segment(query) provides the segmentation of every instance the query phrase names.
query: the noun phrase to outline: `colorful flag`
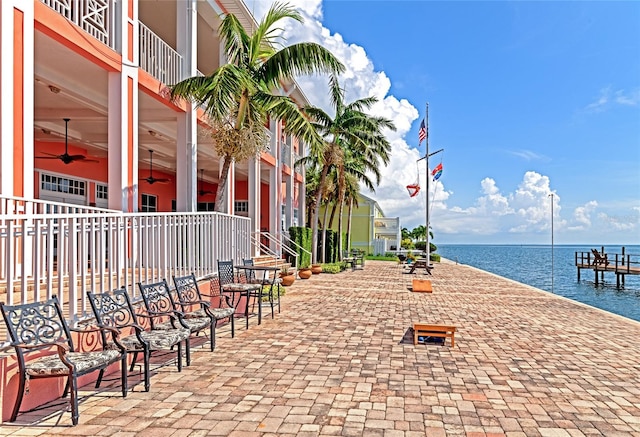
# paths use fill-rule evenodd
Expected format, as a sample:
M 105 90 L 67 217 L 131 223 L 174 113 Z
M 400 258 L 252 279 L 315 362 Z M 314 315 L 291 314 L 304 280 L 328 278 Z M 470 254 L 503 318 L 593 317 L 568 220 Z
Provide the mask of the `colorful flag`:
M 419 146 L 424 139 L 425 141 L 425 139 L 427 135 L 425 123 L 425 122 L 424 118 L 421 122 L 418 134 L 419 140 Z
M 433 180 L 435 181 L 439 179 L 441 177 L 443 169 L 442 163 L 441 163 L 437 165 L 432 171 Z

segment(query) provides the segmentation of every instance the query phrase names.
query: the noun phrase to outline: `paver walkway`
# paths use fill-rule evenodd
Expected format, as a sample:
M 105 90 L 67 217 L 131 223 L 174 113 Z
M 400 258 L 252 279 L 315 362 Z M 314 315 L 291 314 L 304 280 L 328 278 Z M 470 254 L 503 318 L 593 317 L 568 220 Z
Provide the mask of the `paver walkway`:
M 117 384 L 95 394 L 92 387 L 82 391 L 79 426 L 70 427 L 70 414 L 59 406 L 19 416 L 16 424 L 1 424 L 0 435 L 171 436 L 317 436 L 321 435 L 386 436 L 640 436 L 640 324 L 470 267 L 444 263 L 436 265 L 432 276 L 403 274 L 403 268 L 395 263 L 367 261 L 365 269 L 333 275 L 322 274 L 305 281 L 297 280 L 283 300 L 282 312 L 273 320 L 267 316 L 260 327 L 254 317 L 247 332 L 239 322 L 235 339 L 231 339 L 227 328 L 221 328 L 214 354 L 203 347 L 192 352 L 192 364 L 179 374 L 172 365 L 163 367 L 153 374 L 151 392 L 145 393 L 138 384 L 125 400 L 118 396 Z M 456 324 L 456 346 L 413 345 L 408 330 L 413 322 Z M 433 281 L 434 294 L 412 293 L 408 290 L 412 277 L 428 278 Z

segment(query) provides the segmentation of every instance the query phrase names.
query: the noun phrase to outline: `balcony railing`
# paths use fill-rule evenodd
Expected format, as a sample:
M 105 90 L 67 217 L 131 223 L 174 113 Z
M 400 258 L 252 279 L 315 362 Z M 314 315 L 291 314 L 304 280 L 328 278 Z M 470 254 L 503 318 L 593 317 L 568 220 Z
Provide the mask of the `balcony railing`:
M 100 41 L 112 48 L 115 48 L 114 27 L 115 14 L 114 13 L 114 0 L 39 0 L 69 20 Z
M 4 208 L 0 220 L 0 300 L 10 304 L 39 301 L 57 294 L 64 304 L 66 315 L 71 322 L 79 321 L 88 315 L 87 291 L 99 292 L 125 286 L 137 297 L 137 282 L 158 281 L 172 276 L 193 273 L 200 277 L 216 273 L 218 259 L 233 259 L 237 262 L 251 255 L 251 228 L 249 219 L 217 213 L 123 213 L 107 211 L 42 214 Z
M 183 58 L 172 48 L 158 36 L 142 23 L 140 21 L 139 32 L 140 50 L 139 57 L 140 67 L 164 84 L 169 85 L 173 85 L 183 79 L 182 68 Z

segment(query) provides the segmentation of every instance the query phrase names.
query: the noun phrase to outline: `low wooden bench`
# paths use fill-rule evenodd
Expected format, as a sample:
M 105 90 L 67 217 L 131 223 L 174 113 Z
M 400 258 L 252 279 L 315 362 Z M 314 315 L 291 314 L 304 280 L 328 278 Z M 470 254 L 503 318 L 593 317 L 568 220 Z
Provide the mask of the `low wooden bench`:
M 446 338 L 451 338 L 451 347 L 455 347 L 455 341 L 454 337 L 456 329 L 456 326 L 444 325 L 439 325 L 419 323 L 413 324 L 414 336 L 414 344 L 418 344 L 418 336 L 427 337 L 431 337 Z

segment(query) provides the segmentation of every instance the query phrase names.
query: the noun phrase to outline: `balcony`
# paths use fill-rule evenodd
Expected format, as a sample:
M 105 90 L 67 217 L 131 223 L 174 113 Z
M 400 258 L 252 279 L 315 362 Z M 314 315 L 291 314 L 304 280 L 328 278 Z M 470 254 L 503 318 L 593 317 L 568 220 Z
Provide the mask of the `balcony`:
M 387 218 L 381 217 L 374 219 L 374 232 L 375 238 L 396 238 L 400 231 L 400 223 L 398 217 L 394 218 Z
M 43 3 L 78 26 L 86 32 L 108 46 L 115 49 L 115 13 L 114 0 L 39 0 Z

